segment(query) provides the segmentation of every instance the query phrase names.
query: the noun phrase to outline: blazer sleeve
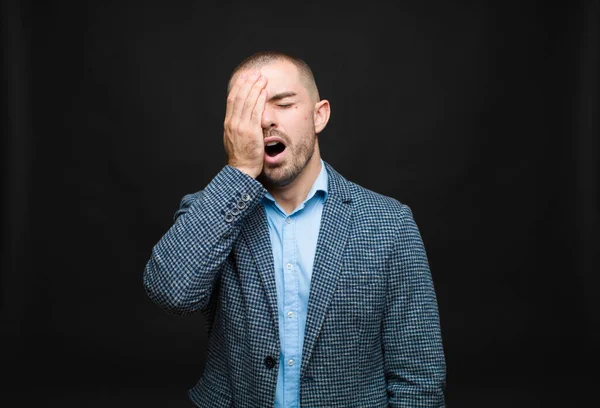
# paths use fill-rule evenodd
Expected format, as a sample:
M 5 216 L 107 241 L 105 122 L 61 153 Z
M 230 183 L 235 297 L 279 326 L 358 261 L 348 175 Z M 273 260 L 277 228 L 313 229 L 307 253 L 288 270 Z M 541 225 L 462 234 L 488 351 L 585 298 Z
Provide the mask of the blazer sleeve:
M 409 207 L 402 204 L 394 248 L 389 258 L 387 304 L 383 322 L 383 344 L 385 371 L 390 408 L 420 408 L 445 407 L 446 368 L 442 342 L 437 301 L 429 266 L 422 239 Z
M 259 205 L 266 191 L 260 182 L 230 166 L 225 166 L 201 192 L 184 196 L 179 207 L 174 216 L 174 223 L 153 248 L 143 274 L 143 283 L 147 294 L 155 303 L 174 314 L 185 315 L 207 307 L 210 300 L 212 291 L 224 263 L 230 253 L 243 224 L 245 217 Z

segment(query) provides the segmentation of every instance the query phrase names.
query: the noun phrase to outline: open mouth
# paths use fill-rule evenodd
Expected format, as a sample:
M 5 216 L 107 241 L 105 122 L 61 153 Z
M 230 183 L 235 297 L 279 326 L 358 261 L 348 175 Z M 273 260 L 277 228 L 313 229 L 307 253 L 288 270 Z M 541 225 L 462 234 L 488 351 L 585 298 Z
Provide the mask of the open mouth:
M 278 155 L 284 151 L 286 147 L 283 143 L 275 141 L 274 141 L 267 143 L 265 146 L 265 153 L 270 157 L 274 157 Z

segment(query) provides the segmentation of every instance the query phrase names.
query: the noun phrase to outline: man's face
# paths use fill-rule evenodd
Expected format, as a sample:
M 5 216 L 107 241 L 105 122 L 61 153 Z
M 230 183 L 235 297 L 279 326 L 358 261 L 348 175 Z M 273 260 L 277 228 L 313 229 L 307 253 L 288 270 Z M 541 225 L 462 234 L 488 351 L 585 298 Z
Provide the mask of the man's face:
M 266 186 L 282 187 L 290 183 L 298 176 L 311 160 L 315 151 L 316 141 L 314 118 L 315 97 L 310 95 L 299 74 L 297 69 L 293 64 L 286 61 L 277 61 L 260 68 L 260 73 L 267 77 L 268 81 L 266 88 L 267 94 L 267 99 L 261 123 L 263 129 L 265 144 L 265 152 L 263 170 L 258 179 Z

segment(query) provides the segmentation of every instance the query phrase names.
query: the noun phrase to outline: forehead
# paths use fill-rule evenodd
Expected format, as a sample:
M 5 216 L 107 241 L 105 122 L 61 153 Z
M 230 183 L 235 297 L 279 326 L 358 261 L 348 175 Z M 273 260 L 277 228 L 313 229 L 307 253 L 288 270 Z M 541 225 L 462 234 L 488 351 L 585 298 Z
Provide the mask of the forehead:
M 299 94 L 307 92 L 301 82 L 299 72 L 295 65 L 287 61 L 276 61 L 258 68 L 252 68 L 239 71 L 236 75 L 236 77 L 243 72 L 250 73 L 258 71 L 268 79 L 267 87 L 266 88 L 268 95 L 272 95 L 283 92 L 293 91 Z

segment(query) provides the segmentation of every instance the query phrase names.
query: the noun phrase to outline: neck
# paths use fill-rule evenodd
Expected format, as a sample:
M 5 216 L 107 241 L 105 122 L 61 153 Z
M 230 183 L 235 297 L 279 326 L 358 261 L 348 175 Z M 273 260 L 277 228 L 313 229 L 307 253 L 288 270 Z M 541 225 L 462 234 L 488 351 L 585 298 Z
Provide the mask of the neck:
M 322 167 L 318 144 L 316 144 L 312 157 L 300 174 L 290 183 L 283 187 L 272 187 L 268 188 L 269 192 L 284 211 L 289 214 L 305 200 L 309 192 L 320 172 Z

